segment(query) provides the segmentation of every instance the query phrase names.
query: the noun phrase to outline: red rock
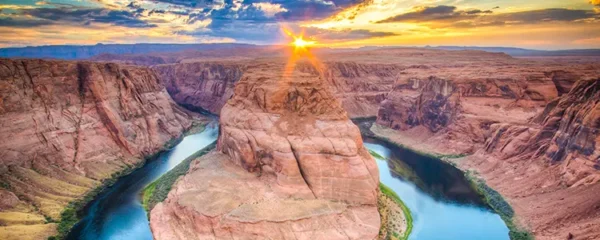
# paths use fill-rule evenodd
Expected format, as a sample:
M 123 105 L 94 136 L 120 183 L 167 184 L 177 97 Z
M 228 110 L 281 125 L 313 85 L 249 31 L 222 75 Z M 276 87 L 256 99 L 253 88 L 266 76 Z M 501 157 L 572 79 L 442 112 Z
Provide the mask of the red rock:
M 158 152 L 169 142 L 181 136 L 183 131 L 191 125 L 190 116 L 173 102 L 152 70 L 140 67 L 122 66 L 116 64 L 66 61 L 26 60 L 0 59 L 0 126 L 0 161 L 0 182 L 23 201 L 40 209 L 35 213 L 59 220 L 62 209 L 71 201 L 81 197 L 89 190 L 114 173 L 143 162 L 143 157 Z M 22 211 L 18 209 L 3 208 L 3 211 Z
M 258 62 L 248 66 L 241 79 L 236 85 L 235 93 L 221 111 L 218 151 L 194 161 L 190 171 L 173 188 L 166 201 L 157 205 L 151 212 L 151 227 L 156 239 L 213 238 L 245 239 L 249 238 L 294 239 L 375 239 L 378 235 L 380 220 L 376 205 L 379 179 L 376 163 L 364 147 L 359 130 L 348 118 L 340 103 L 331 92 L 326 82 L 319 78 L 319 74 L 296 71 L 282 73 L 285 68 L 284 63 Z

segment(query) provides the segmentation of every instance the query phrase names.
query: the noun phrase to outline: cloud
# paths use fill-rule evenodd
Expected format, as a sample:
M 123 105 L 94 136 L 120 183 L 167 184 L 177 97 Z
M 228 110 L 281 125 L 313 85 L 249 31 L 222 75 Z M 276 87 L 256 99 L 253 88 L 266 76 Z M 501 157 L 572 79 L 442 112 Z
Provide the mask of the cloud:
M 469 21 L 456 22 L 452 26 L 459 27 L 475 27 L 490 26 L 511 25 L 532 24 L 558 22 L 572 22 L 590 19 L 594 21 L 599 20 L 600 16 L 592 11 L 584 10 L 579 10 L 556 8 L 558 9 L 546 9 L 526 11 L 507 13 L 485 16 Z
M 61 8 L 37 8 L 33 9 L 25 9 L 20 11 L 25 15 L 48 21 L 53 21 L 61 23 L 78 24 L 88 25 L 94 23 L 108 23 L 117 26 L 123 26 L 133 28 L 141 28 L 156 27 L 156 25 L 139 19 L 135 12 L 131 12 L 119 10 L 97 9 L 83 9 Z
M 569 22 L 587 19 L 598 19 L 598 14 L 587 10 L 578 10 L 561 8 L 545 9 L 495 14 L 490 10 L 471 9 L 463 10 L 459 10 L 454 6 L 447 6 L 441 5 L 432 7 L 426 6 L 415 7 L 412 11 L 395 16 L 378 22 L 379 23 L 404 22 L 410 22 L 423 23 L 435 27 L 456 27 L 461 28 L 525 24 L 530 24 L 554 22 Z
M 213 8 L 217 6 L 221 6 L 226 4 L 228 4 L 223 1 L 207 0 L 154 0 L 157 2 L 167 3 L 169 4 L 192 8 Z M 231 4 L 232 0 L 228 0 L 229 4 Z
M 350 29 L 340 30 L 332 30 L 316 28 L 304 28 L 305 35 L 313 37 L 320 41 L 340 41 L 355 40 L 376 38 L 394 36 L 398 36 L 399 34 L 391 32 L 372 31 L 359 29 L 355 30 Z
M 283 34 L 279 31 L 281 31 L 279 24 L 275 22 L 259 22 L 243 20 L 233 21 L 226 19 L 214 19 L 208 27 L 207 29 L 200 29 L 193 31 L 187 31 L 177 32 L 180 34 L 195 36 L 224 37 L 235 39 L 239 41 L 250 43 L 268 44 L 277 43 L 283 40 Z
M 594 10 L 596 13 L 600 13 L 600 0 L 590 0 L 589 3 L 595 6 Z
M 43 20 L 38 20 L 26 19 L 6 17 L 7 18 L 0 18 L 0 26 L 16 27 L 29 28 L 42 26 L 47 25 L 51 25 L 53 21 Z
M 260 2 L 262 3 L 253 3 L 252 6 L 264 12 L 264 15 L 268 17 L 274 17 L 276 13 L 286 12 L 289 11 L 280 5 L 282 4 L 275 4 L 264 2 Z
M 481 15 L 494 13 L 490 10 L 481 10 L 477 9 L 461 10 L 457 11 L 457 7 L 453 6 L 440 5 L 438 6 L 432 6 L 434 7 L 425 6 L 415 7 L 412 11 L 395 16 L 384 20 L 378 21 L 378 23 L 401 22 L 413 22 L 436 21 L 447 21 L 451 20 L 454 21 L 467 19 L 471 19 Z
M 246 0 L 238 2 L 231 0 L 223 0 L 219 1 L 209 0 L 156 0 L 154 1 L 191 8 L 204 9 L 215 9 L 213 10 L 227 9 L 235 11 L 253 6 L 258 9 L 262 10 L 266 16 L 272 17 L 276 17 L 281 20 L 292 21 L 309 20 L 328 17 L 335 13 L 353 5 L 363 2 L 365 0 L 297 0 L 293 1 L 287 0 L 273 0 L 269 1 L 261 0 Z

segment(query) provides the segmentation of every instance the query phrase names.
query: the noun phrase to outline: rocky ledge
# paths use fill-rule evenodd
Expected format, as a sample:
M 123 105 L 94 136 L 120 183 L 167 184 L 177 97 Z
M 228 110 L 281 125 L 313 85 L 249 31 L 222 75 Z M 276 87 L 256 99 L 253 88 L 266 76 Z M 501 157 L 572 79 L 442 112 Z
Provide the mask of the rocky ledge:
M 378 171 L 375 161 L 364 147 L 359 130 L 351 121 L 318 72 L 297 71 L 297 67 L 287 72 L 284 63 L 258 62 L 248 66 L 244 74 L 236 85 L 234 94 L 221 111 L 221 127 L 217 150 L 192 162 L 189 172 L 174 185 L 166 200 L 156 205 L 151 212 L 151 228 L 156 239 L 328 239 L 376 239 L 380 228 L 380 217 L 377 209 Z
M 44 239 L 56 233 L 56 221 L 61 221 L 61 211 L 71 202 L 81 198 L 92 189 L 101 185 L 102 181 L 143 162 L 144 157 L 158 152 L 168 143 L 181 136 L 183 131 L 191 126 L 190 115 L 174 103 L 152 70 L 143 67 L 123 66 L 116 64 L 68 61 L 16 60 L 0 59 L 0 139 L 0 239 Z

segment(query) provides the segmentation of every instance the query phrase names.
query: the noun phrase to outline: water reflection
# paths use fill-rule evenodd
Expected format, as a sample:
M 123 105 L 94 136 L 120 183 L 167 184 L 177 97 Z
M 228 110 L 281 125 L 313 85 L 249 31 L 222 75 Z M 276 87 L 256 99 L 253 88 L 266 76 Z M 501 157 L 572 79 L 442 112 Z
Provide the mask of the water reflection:
M 409 239 L 414 240 L 445 240 L 466 239 L 507 240 L 509 231 L 502 219 L 486 207 L 474 190 L 472 190 L 460 171 L 449 165 L 432 158 L 428 158 L 375 140 L 366 138 L 364 146 L 389 160 L 377 160 L 381 182 L 393 189 L 401 198 L 410 210 L 413 216 L 413 229 Z

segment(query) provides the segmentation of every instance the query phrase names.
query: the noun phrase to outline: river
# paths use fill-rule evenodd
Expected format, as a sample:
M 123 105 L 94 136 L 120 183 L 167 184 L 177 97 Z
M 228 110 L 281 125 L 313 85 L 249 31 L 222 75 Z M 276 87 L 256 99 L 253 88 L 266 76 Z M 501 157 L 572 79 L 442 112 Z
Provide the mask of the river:
M 153 239 L 145 209 L 141 205 L 140 193 L 144 187 L 164 174 L 191 155 L 217 140 L 219 126 L 215 123 L 207 126 L 202 132 L 187 136 L 173 148 L 160 154 L 157 158 L 150 161 L 130 174 L 119 179 L 114 185 L 100 193 L 96 198 L 85 207 L 82 220 L 74 227 L 67 237 L 68 240 L 149 240 Z
M 413 231 L 410 240 L 438 240 L 471 239 L 504 240 L 508 239 L 508 229 L 500 217 L 485 206 L 477 194 L 473 191 L 461 172 L 457 169 L 436 159 L 424 157 L 370 138 L 365 138 L 365 146 L 388 160 L 376 160 L 379 168 L 381 182 L 393 189 L 401 198 L 411 211 L 414 221 Z M 218 126 L 214 124 L 208 126 L 204 131 L 186 137 L 171 150 L 163 152 L 155 159 L 128 175 L 118 179 L 116 183 L 102 192 L 83 209 L 82 219 L 71 231 L 66 239 L 103 240 L 152 240 L 152 235 L 146 213 L 141 204 L 140 193 L 144 187 L 167 172 L 189 156 L 217 140 Z
M 413 227 L 409 240 L 456 240 L 460 239 L 471 240 L 509 240 L 508 229 L 501 217 L 484 204 L 480 197 L 470 185 L 461 171 L 450 165 L 437 159 L 420 155 L 412 152 L 375 139 L 365 137 L 365 146 L 370 150 L 375 152 L 388 160 L 376 159 L 380 174 L 380 181 L 395 191 L 410 210 L 413 218 Z

